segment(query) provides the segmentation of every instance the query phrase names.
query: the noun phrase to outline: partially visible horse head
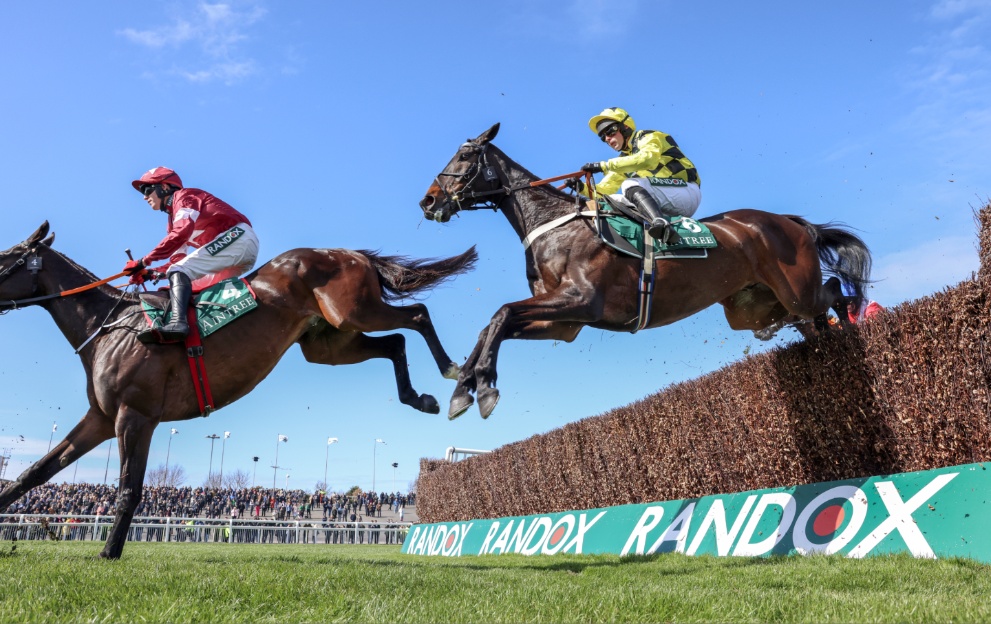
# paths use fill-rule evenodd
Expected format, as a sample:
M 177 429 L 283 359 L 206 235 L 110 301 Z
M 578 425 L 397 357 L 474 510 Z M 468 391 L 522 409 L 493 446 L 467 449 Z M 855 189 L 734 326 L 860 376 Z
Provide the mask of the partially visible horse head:
M 41 268 L 41 261 L 37 254 L 39 246 L 50 246 L 54 240 L 54 234 L 49 234 L 49 224 L 46 220 L 35 232 L 24 241 L 0 253 L 0 300 L 14 300 L 30 296 L 37 288 L 37 275 Z
M 440 222 L 447 222 L 458 211 L 472 209 L 489 203 L 492 196 L 501 191 L 502 185 L 501 178 L 485 158 L 489 144 L 499 131 L 500 124 L 497 123 L 473 140 L 469 139 L 461 145 L 457 152 L 427 190 L 426 194 L 419 204 L 426 218 Z

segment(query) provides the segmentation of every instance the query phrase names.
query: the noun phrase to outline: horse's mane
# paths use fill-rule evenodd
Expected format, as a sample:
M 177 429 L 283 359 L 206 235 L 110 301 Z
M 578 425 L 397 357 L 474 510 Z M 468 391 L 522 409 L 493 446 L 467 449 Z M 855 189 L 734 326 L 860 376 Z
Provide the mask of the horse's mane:
M 60 251 L 52 247 L 45 245 L 49 250 L 58 256 L 67 263 L 69 267 L 84 277 L 86 283 L 98 282 L 100 278 L 91 271 L 76 262 Z M 139 299 L 136 293 L 122 291 L 110 285 L 102 285 L 96 288 L 108 296 L 119 297 L 123 294 L 123 300 L 129 303 L 138 303 Z
M 523 173 L 534 181 L 542 179 L 533 173 L 510 157 L 503 151 L 494 144 L 489 143 L 489 147 L 492 149 L 511 166 Z M 545 192 L 558 199 L 570 202 L 574 202 L 574 196 L 567 193 L 552 184 L 545 184 L 532 189 Z

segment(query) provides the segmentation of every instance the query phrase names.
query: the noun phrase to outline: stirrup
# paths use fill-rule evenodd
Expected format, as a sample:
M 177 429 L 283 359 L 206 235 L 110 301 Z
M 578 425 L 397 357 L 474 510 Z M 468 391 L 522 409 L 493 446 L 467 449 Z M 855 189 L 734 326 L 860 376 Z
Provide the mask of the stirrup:
M 158 330 L 163 342 L 172 342 L 185 340 L 189 333 L 189 327 L 187 323 L 171 323 Z
M 667 220 L 662 217 L 656 217 L 646 231 L 655 239 L 665 245 L 673 245 L 680 242 L 680 236 L 676 233 Z
M 149 327 L 141 331 L 136 335 L 136 339 L 143 344 L 160 344 L 160 335 L 158 331 Z

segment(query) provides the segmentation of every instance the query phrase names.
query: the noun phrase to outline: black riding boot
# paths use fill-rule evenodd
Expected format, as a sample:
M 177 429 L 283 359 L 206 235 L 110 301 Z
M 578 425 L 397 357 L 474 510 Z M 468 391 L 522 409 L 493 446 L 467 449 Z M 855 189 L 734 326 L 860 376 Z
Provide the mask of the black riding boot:
M 187 319 L 188 308 L 192 290 L 190 278 L 180 271 L 169 274 L 171 306 L 169 322 L 159 330 L 162 340 L 168 342 L 184 340 L 188 334 L 189 330 Z
M 650 224 L 646 230 L 654 239 L 671 246 L 680 242 L 680 238 L 663 215 L 657 203 L 647 190 L 639 186 L 633 186 L 624 191 L 625 197 L 650 219 Z

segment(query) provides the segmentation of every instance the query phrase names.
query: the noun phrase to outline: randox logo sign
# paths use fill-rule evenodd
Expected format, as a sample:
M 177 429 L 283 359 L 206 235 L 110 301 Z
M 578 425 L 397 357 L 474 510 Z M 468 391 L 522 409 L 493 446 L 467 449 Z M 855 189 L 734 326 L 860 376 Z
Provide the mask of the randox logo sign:
M 517 553 L 528 555 L 570 553 L 648 554 L 662 552 L 724 556 L 762 556 L 772 554 L 838 553 L 857 558 L 879 553 L 907 552 L 916 557 L 966 556 L 991 563 L 991 536 L 983 529 L 991 520 L 991 506 L 982 494 L 991 486 L 990 474 L 981 463 L 938 470 L 684 500 L 642 505 L 625 505 L 612 508 L 470 522 L 414 525 L 403 547 L 403 553 L 448 556 Z
M 619 554 L 644 554 L 672 551 L 695 555 L 706 543 L 720 556 L 758 556 L 772 553 L 789 536 L 791 541 L 780 552 L 796 551 L 801 554 L 817 552 L 832 554 L 843 550 L 861 533 L 871 505 L 867 491 L 854 486 L 844 485 L 831 488 L 803 505 L 795 495 L 785 492 L 747 495 L 731 526 L 722 498 L 716 498 L 693 531 L 692 522 L 696 505 L 690 502 L 674 519 L 661 529 L 664 507 L 648 506 Z M 874 483 L 886 516 L 848 552 L 850 557 L 862 557 L 870 552 L 890 534 L 897 531 L 911 554 L 917 557 L 935 557 L 935 553 L 915 522 L 911 514 L 928 501 L 959 473 L 938 475 L 918 492 L 905 501 L 892 481 Z M 645 550 L 645 544 L 655 535 L 652 545 Z

